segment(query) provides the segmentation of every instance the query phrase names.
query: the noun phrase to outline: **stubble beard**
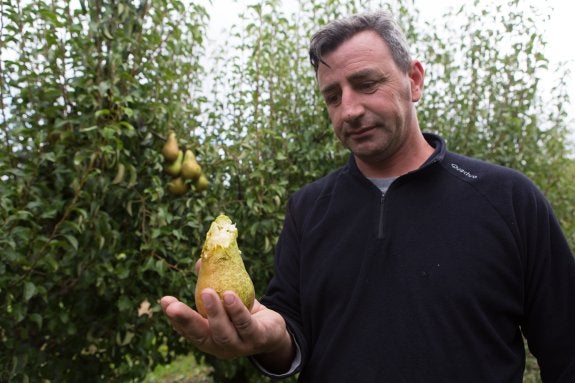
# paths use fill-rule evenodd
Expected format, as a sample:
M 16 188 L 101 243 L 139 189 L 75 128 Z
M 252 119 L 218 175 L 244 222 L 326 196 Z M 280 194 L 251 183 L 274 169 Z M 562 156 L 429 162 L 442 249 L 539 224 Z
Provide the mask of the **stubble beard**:
M 364 162 L 374 164 L 384 162 L 391 157 L 397 150 L 400 145 L 400 137 L 394 137 L 394 135 L 384 124 L 378 124 L 366 137 L 357 139 L 349 135 L 345 136 L 344 146 L 350 150 L 353 154 Z

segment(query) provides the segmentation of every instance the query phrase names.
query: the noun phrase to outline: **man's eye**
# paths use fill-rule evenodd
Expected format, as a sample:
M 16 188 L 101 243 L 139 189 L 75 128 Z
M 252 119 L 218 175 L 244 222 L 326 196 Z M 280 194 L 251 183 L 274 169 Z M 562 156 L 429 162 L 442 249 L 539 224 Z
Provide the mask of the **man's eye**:
M 333 105 L 337 104 L 340 100 L 340 98 L 339 94 L 335 94 L 335 93 L 333 94 L 325 94 L 324 97 L 325 102 L 329 105 Z
M 377 86 L 377 82 L 373 81 L 367 81 L 369 82 L 364 82 L 358 85 L 358 89 L 365 92 L 372 92 L 376 90 Z

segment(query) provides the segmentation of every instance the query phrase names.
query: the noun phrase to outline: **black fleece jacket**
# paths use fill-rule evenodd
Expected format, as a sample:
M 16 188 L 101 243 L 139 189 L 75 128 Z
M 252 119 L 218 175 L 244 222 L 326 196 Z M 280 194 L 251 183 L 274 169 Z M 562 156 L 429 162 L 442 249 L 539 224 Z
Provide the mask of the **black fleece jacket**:
M 396 179 L 384 196 L 358 169 L 352 156 L 346 166 L 304 187 L 290 198 L 283 229 L 277 246 L 275 272 L 262 303 L 283 315 L 299 347 L 301 356 L 300 382 L 327 382 L 379 383 L 422 382 L 521 382 L 525 363 L 523 335 L 528 339 L 530 349 L 539 361 L 544 382 L 575 383 L 575 261 L 549 204 L 532 182 L 518 172 L 448 152 L 441 137 L 426 133 L 426 138 L 435 148 L 435 153 L 421 168 Z

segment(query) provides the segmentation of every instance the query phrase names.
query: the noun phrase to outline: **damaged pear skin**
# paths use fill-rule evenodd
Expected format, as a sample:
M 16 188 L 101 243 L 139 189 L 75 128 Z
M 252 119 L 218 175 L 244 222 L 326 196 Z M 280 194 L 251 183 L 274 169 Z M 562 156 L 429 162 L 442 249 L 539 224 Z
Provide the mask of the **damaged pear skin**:
M 201 267 L 199 271 L 195 292 L 195 299 L 197 311 L 204 317 L 208 317 L 201 296 L 202 289 L 211 288 L 217 292 L 222 301 L 224 291 L 234 291 L 250 311 L 253 306 L 255 298 L 254 285 L 244 265 L 237 242 L 238 230 L 227 215 L 219 215 L 212 223 L 206 237 L 201 256 Z

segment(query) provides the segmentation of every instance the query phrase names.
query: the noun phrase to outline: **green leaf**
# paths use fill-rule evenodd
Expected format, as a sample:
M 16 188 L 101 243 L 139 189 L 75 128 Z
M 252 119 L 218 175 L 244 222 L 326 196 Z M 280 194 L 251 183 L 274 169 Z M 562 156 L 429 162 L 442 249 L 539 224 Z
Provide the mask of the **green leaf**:
M 123 338 L 119 332 L 116 335 L 116 343 L 120 346 L 124 346 L 130 343 L 135 336 L 135 333 L 128 331 L 124 334 Z
M 117 304 L 118 308 L 121 312 L 129 312 L 133 310 L 134 310 L 135 304 L 128 296 L 122 295 L 118 300 Z
M 164 260 L 160 259 L 155 262 L 155 270 L 160 276 L 164 276 L 164 275 L 166 271 L 166 263 Z
M 37 290 L 36 285 L 31 282 L 25 282 L 24 287 L 24 301 L 28 301 L 37 294 Z
M 74 250 L 78 250 L 78 242 L 77 238 L 71 235 L 66 234 L 64 236 L 70 244 L 74 249 Z
M 29 320 L 37 325 L 38 329 L 42 329 L 43 320 L 42 315 L 41 315 L 37 313 L 35 313 L 28 315 L 28 317 Z

